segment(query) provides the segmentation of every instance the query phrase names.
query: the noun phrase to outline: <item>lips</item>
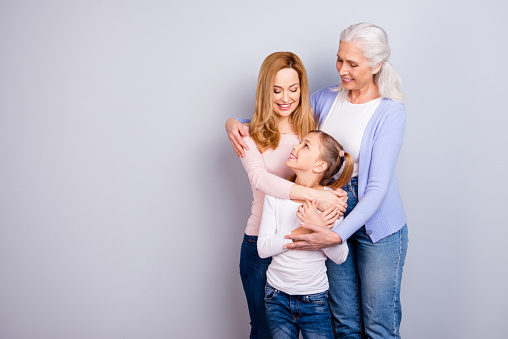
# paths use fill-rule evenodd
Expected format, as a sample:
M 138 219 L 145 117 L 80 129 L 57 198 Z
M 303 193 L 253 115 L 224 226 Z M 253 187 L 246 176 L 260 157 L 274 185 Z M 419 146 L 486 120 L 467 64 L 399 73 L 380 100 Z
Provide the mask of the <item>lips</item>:
M 280 108 L 282 110 L 288 110 L 292 104 L 293 103 L 289 103 L 287 104 L 277 104 Z
M 353 80 L 354 79 L 342 78 L 341 79 L 344 84 L 346 84 L 351 83 Z
M 291 153 L 288 159 L 289 160 L 293 160 L 297 158 L 295 157 L 297 156 L 293 155 L 293 153 Z

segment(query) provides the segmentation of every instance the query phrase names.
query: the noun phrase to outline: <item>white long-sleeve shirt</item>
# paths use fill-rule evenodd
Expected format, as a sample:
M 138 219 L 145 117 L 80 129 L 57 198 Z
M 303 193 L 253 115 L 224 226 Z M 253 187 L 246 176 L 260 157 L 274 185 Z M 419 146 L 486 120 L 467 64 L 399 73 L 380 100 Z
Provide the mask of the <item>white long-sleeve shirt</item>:
M 290 200 L 277 198 L 265 194 L 262 216 L 258 238 L 258 253 L 261 258 L 272 257 L 272 261 L 267 270 L 267 283 L 286 293 L 293 295 L 300 295 L 324 292 L 329 289 L 325 263 L 327 256 L 339 265 L 347 259 L 348 249 L 346 241 L 336 246 L 314 251 L 300 251 L 283 249 L 284 245 L 293 241 L 284 237 L 300 226 L 300 219 L 295 215 L 300 204 Z

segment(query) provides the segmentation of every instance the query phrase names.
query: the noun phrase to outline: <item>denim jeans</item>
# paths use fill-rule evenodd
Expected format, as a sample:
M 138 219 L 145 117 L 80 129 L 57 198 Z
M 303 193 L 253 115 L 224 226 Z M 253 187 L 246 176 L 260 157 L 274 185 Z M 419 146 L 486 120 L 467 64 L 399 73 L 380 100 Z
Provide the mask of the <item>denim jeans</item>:
M 271 257 L 263 259 L 259 257 L 257 249 L 257 236 L 245 235 L 241 246 L 240 267 L 240 273 L 243 286 L 247 301 L 251 323 L 250 339 L 261 338 L 271 339 L 266 317 L 264 295 L 266 280 L 266 271 L 271 261 Z
M 290 295 L 275 288 L 267 284 L 265 288 L 265 300 L 268 323 L 272 337 L 278 339 L 298 339 L 300 329 L 304 339 L 333 339 L 333 333 L 327 299 L 329 295 L 327 291 L 320 293 L 304 295 Z
M 367 234 L 364 226 L 354 233 L 347 241 L 349 248 L 349 254 L 347 259 L 342 265 L 337 265 L 330 260 L 326 262 L 330 287 L 329 291 L 330 295 L 329 302 L 332 315 L 332 322 L 334 326 L 335 338 L 400 338 L 399 330 L 401 318 L 400 290 L 402 274 L 408 243 L 407 224 L 401 230 L 374 243 Z M 348 192 L 348 207 L 345 215 L 349 214 L 358 202 L 358 193 L 357 178 L 353 178 L 344 189 Z

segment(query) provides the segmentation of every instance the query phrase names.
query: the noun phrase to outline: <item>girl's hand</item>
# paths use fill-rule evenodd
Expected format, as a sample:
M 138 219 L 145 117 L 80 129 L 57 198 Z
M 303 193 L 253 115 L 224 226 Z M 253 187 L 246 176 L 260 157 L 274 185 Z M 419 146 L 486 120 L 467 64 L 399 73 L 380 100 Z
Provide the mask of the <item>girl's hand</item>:
M 298 207 L 297 213 L 297 217 L 304 222 L 313 224 L 321 226 L 325 226 L 326 225 L 321 216 L 317 208 L 317 202 L 315 201 L 312 202 L 307 199 L 303 204 Z
M 245 153 L 244 149 L 248 151 L 248 147 L 243 140 L 241 136 L 247 136 L 247 133 L 240 122 L 233 118 L 231 118 L 226 121 L 225 128 L 229 139 L 238 157 L 244 157 Z
M 326 227 L 330 229 L 333 228 L 335 222 L 339 217 L 338 210 L 338 206 L 334 205 L 331 205 L 331 206 L 320 214 L 321 217 Z

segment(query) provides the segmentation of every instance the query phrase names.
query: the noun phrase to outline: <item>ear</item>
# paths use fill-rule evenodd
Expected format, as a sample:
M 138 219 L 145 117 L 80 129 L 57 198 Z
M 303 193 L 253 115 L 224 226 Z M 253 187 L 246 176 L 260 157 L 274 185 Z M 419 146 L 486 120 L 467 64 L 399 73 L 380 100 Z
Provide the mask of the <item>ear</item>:
M 327 163 L 323 161 L 320 160 L 315 163 L 313 170 L 316 173 L 320 173 L 324 172 L 327 168 Z
M 377 66 L 372 69 L 372 73 L 373 75 L 377 74 L 380 70 L 381 67 L 383 63 L 383 62 L 384 61 L 380 62 Z

